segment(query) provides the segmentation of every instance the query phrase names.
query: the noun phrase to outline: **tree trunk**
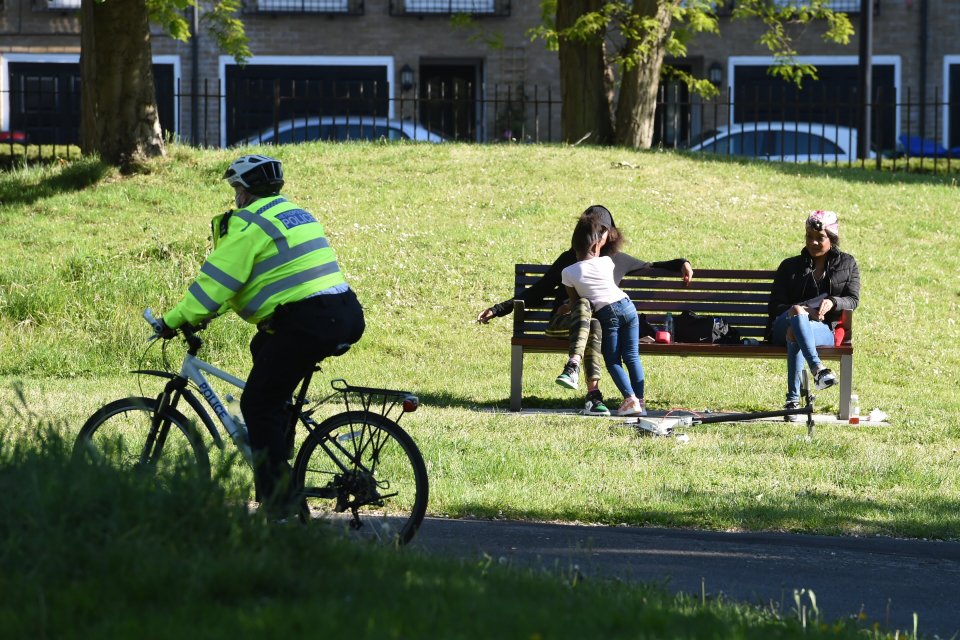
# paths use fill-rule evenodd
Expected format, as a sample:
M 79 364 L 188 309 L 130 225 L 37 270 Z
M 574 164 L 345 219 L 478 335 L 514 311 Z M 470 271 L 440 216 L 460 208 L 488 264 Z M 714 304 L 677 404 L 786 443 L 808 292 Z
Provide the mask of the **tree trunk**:
M 559 59 L 562 108 L 561 135 L 566 142 L 576 142 L 588 134 L 586 141 L 592 144 L 609 144 L 613 142 L 613 133 L 610 72 L 605 60 L 603 38 L 596 38 L 587 41 L 567 38 L 562 35 L 563 30 L 573 25 L 578 17 L 588 12 L 600 10 L 604 0 L 557 0 L 556 28 L 561 34 L 559 40 Z
M 144 0 L 81 0 L 81 148 L 84 154 L 98 153 L 103 161 L 126 169 L 148 157 L 163 155 L 164 149 L 157 109 L 154 84 L 148 11 Z
M 653 136 L 657 98 L 666 42 L 669 35 L 672 22 L 671 10 L 674 0 L 633 0 L 633 14 L 654 17 L 656 24 L 655 30 L 645 36 L 644 42 L 649 44 L 649 50 L 636 64 L 624 71 L 616 111 L 616 141 L 618 145 L 645 149 L 651 146 Z M 630 53 L 636 52 L 636 45 L 632 45 Z

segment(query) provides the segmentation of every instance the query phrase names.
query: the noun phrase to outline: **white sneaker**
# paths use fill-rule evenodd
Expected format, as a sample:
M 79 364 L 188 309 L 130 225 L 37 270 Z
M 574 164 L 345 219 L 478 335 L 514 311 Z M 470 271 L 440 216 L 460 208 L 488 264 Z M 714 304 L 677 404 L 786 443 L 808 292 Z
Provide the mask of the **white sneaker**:
M 815 385 L 818 390 L 822 390 L 832 386 L 837 383 L 837 376 L 828 368 L 822 368 L 814 374 L 814 379 Z
M 623 402 L 617 412 L 617 416 L 647 416 L 644 401 L 631 396 Z

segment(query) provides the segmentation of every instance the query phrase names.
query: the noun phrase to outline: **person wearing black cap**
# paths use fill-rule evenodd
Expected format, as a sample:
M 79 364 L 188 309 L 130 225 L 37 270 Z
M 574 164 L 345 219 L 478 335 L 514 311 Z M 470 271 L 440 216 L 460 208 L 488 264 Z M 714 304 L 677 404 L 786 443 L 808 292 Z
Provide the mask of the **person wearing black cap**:
M 561 271 L 578 261 L 575 252 L 570 248 L 558 256 L 544 275 L 519 296 L 529 307 L 538 304 L 550 296 L 555 297 L 546 334 L 555 337 L 569 337 L 570 342 L 568 362 L 556 380 L 557 384 L 576 391 L 579 386 L 581 362 L 585 371 L 587 392 L 584 415 L 610 415 L 599 388 L 599 382 L 603 365 L 601 350 L 601 330 L 599 322 L 593 316 L 589 301 L 581 298 L 573 306 L 569 302 L 565 288 L 561 282 Z M 693 267 L 685 258 L 649 263 L 620 252 L 624 239 L 608 209 L 601 205 L 592 205 L 583 212 L 579 219 L 595 219 L 609 234 L 601 254 L 609 257 L 614 261 L 614 278 L 617 283 L 626 275 L 651 266 L 678 272 L 682 275 L 685 285 L 693 278 Z M 483 310 L 476 319 L 484 325 L 492 318 L 506 316 L 514 310 L 514 297 Z

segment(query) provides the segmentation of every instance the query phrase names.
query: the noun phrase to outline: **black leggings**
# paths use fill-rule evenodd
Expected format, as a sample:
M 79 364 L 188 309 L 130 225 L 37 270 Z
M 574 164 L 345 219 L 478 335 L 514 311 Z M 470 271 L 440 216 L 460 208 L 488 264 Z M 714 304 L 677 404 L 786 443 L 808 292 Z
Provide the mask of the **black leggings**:
M 256 458 L 263 460 L 272 468 L 285 465 L 289 450 L 288 433 L 289 415 L 287 405 L 300 381 L 310 372 L 316 363 L 338 351 L 343 345 L 357 343 L 365 328 L 362 308 L 352 290 L 344 293 L 316 296 L 278 307 L 269 322 L 256 333 L 250 344 L 253 363 L 241 400 L 241 407 L 249 432 L 251 447 Z

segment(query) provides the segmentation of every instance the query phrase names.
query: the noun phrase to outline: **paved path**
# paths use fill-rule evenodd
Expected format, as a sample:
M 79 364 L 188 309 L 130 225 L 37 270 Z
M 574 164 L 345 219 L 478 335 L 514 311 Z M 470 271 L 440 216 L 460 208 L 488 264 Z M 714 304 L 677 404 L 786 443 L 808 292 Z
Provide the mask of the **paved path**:
M 777 603 L 785 616 L 794 610 L 793 589 L 812 589 L 824 620 L 832 621 L 864 611 L 870 620 L 892 629 L 913 631 L 913 612 L 918 614 L 920 635 L 960 638 L 960 543 L 882 538 L 831 537 L 773 533 L 731 533 L 653 528 L 584 526 L 505 521 L 427 519 L 414 542 L 413 547 L 469 559 L 488 554 L 496 558 L 505 558 L 513 565 L 555 568 L 564 573 L 575 565 L 584 576 L 664 583 L 671 590 L 699 594 L 704 584 L 707 593 L 753 603 Z

